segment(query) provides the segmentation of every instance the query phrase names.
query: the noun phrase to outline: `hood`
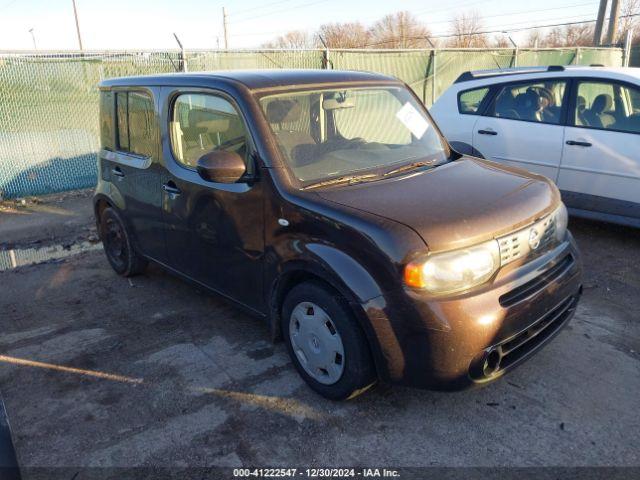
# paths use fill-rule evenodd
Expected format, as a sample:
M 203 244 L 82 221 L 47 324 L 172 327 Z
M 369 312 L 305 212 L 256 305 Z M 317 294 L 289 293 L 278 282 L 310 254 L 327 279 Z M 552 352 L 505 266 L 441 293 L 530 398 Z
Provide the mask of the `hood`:
M 432 169 L 405 176 L 316 192 L 324 199 L 399 222 L 415 230 L 433 251 L 448 250 L 475 244 L 504 234 L 524 226 L 552 211 L 559 204 L 560 198 L 557 188 L 546 178 L 517 169 L 477 159 L 467 157 Z

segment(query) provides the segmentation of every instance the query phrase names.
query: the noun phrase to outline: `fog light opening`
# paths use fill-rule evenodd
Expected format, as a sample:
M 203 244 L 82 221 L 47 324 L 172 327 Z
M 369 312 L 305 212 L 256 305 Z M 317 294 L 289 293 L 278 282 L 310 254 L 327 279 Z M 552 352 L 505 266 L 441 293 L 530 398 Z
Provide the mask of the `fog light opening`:
M 486 377 L 490 376 L 494 374 L 498 371 L 500 367 L 501 357 L 497 350 L 493 350 L 486 356 L 483 367 L 483 372 Z

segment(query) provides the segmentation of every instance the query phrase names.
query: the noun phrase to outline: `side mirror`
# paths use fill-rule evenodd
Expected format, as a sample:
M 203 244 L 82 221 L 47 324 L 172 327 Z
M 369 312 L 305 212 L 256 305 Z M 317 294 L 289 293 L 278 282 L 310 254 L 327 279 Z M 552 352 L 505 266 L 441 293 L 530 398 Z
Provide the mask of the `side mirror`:
M 244 161 L 237 153 L 228 151 L 217 150 L 207 153 L 198 159 L 196 169 L 201 178 L 207 181 L 221 183 L 235 183 L 246 173 L 246 166 Z

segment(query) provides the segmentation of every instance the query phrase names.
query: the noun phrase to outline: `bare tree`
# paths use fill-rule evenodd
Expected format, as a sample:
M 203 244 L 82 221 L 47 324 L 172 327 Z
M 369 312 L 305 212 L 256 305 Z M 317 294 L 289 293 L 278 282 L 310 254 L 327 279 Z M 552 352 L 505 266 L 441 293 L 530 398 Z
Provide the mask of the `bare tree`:
M 503 34 L 499 35 L 497 35 L 492 42 L 494 47 L 499 48 L 508 48 L 513 46 L 511 42 L 507 36 Z
M 640 14 L 640 0 L 626 0 L 622 5 L 620 22 L 619 23 L 619 39 L 624 39 L 627 31 L 632 30 L 634 31 L 634 43 L 640 42 L 640 16 L 633 16 L 639 14 Z
M 424 48 L 430 46 L 427 38 L 430 34 L 429 29 L 412 14 L 406 11 L 402 11 L 393 14 L 387 15 L 373 25 L 370 30 L 371 41 L 369 43 L 370 46 L 378 48 Z
M 583 24 L 568 25 L 563 27 L 556 27 L 550 30 L 548 34 L 545 37 L 545 41 L 543 46 L 554 47 L 564 47 L 589 46 L 592 44 L 594 33 L 594 28 L 592 24 L 587 23 Z
M 525 46 L 532 47 L 542 47 L 546 46 L 546 39 L 544 34 L 542 30 L 538 28 L 530 31 Z
M 486 47 L 487 43 L 486 35 L 482 34 L 483 26 L 482 20 L 480 16 L 477 12 L 466 12 L 456 16 L 452 22 L 454 35 L 448 43 L 448 46 L 456 48 L 479 48 Z
M 310 48 L 314 46 L 313 38 L 305 31 L 291 31 L 270 41 L 263 44 L 263 47 L 270 48 L 297 49 Z
M 359 22 L 351 23 L 335 23 L 325 24 L 321 26 L 318 33 L 326 43 L 329 48 L 362 48 L 370 42 L 371 36 L 370 32 Z

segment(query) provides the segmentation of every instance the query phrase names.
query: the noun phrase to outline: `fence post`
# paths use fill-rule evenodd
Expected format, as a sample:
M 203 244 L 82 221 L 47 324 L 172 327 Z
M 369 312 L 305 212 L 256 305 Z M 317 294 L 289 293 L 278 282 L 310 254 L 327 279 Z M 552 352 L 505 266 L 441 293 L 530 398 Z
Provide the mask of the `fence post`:
M 330 65 L 330 60 L 329 56 L 330 56 L 329 48 L 327 46 L 323 52 L 323 59 L 322 63 L 323 65 L 323 69 L 329 69 Z
M 180 70 L 183 72 L 187 72 L 187 65 L 186 61 L 185 50 L 182 43 L 179 39 L 176 33 L 173 33 L 175 39 L 180 49 L 180 55 L 179 62 Z
M 322 68 L 325 69 L 329 69 L 330 61 L 331 63 L 329 56 L 329 48 L 322 35 L 318 34 L 318 36 L 321 42 L 324 47 L 322 62 Z
M 633 29 L 629 29 L 626 33 L 624 44 L 623 55 L 623 67 L 629 67 L 630 62 L 632 42 L 634 33 Z
M 513 57 L 513 61 L 511 62 L 511 66 L 515 68 L 518 66 L 518 62 L 519 48 L 517 43 L 516 43 L 508 32 L 502 32 L 507 34 L 509 40 L 512 44 L 514 48 Z
M 433 61 L 432 66 L 433 64 L 432 85 L 432 105 L 435 103 L 436 99 L 436 88 L 437 60 L 437 50 L 434 48 L 432 51 Z
M 572 63 L 575 65 L 579 64 L 580 58 L 581 48 L 578 46 L 577 45 L 573 61 Z

